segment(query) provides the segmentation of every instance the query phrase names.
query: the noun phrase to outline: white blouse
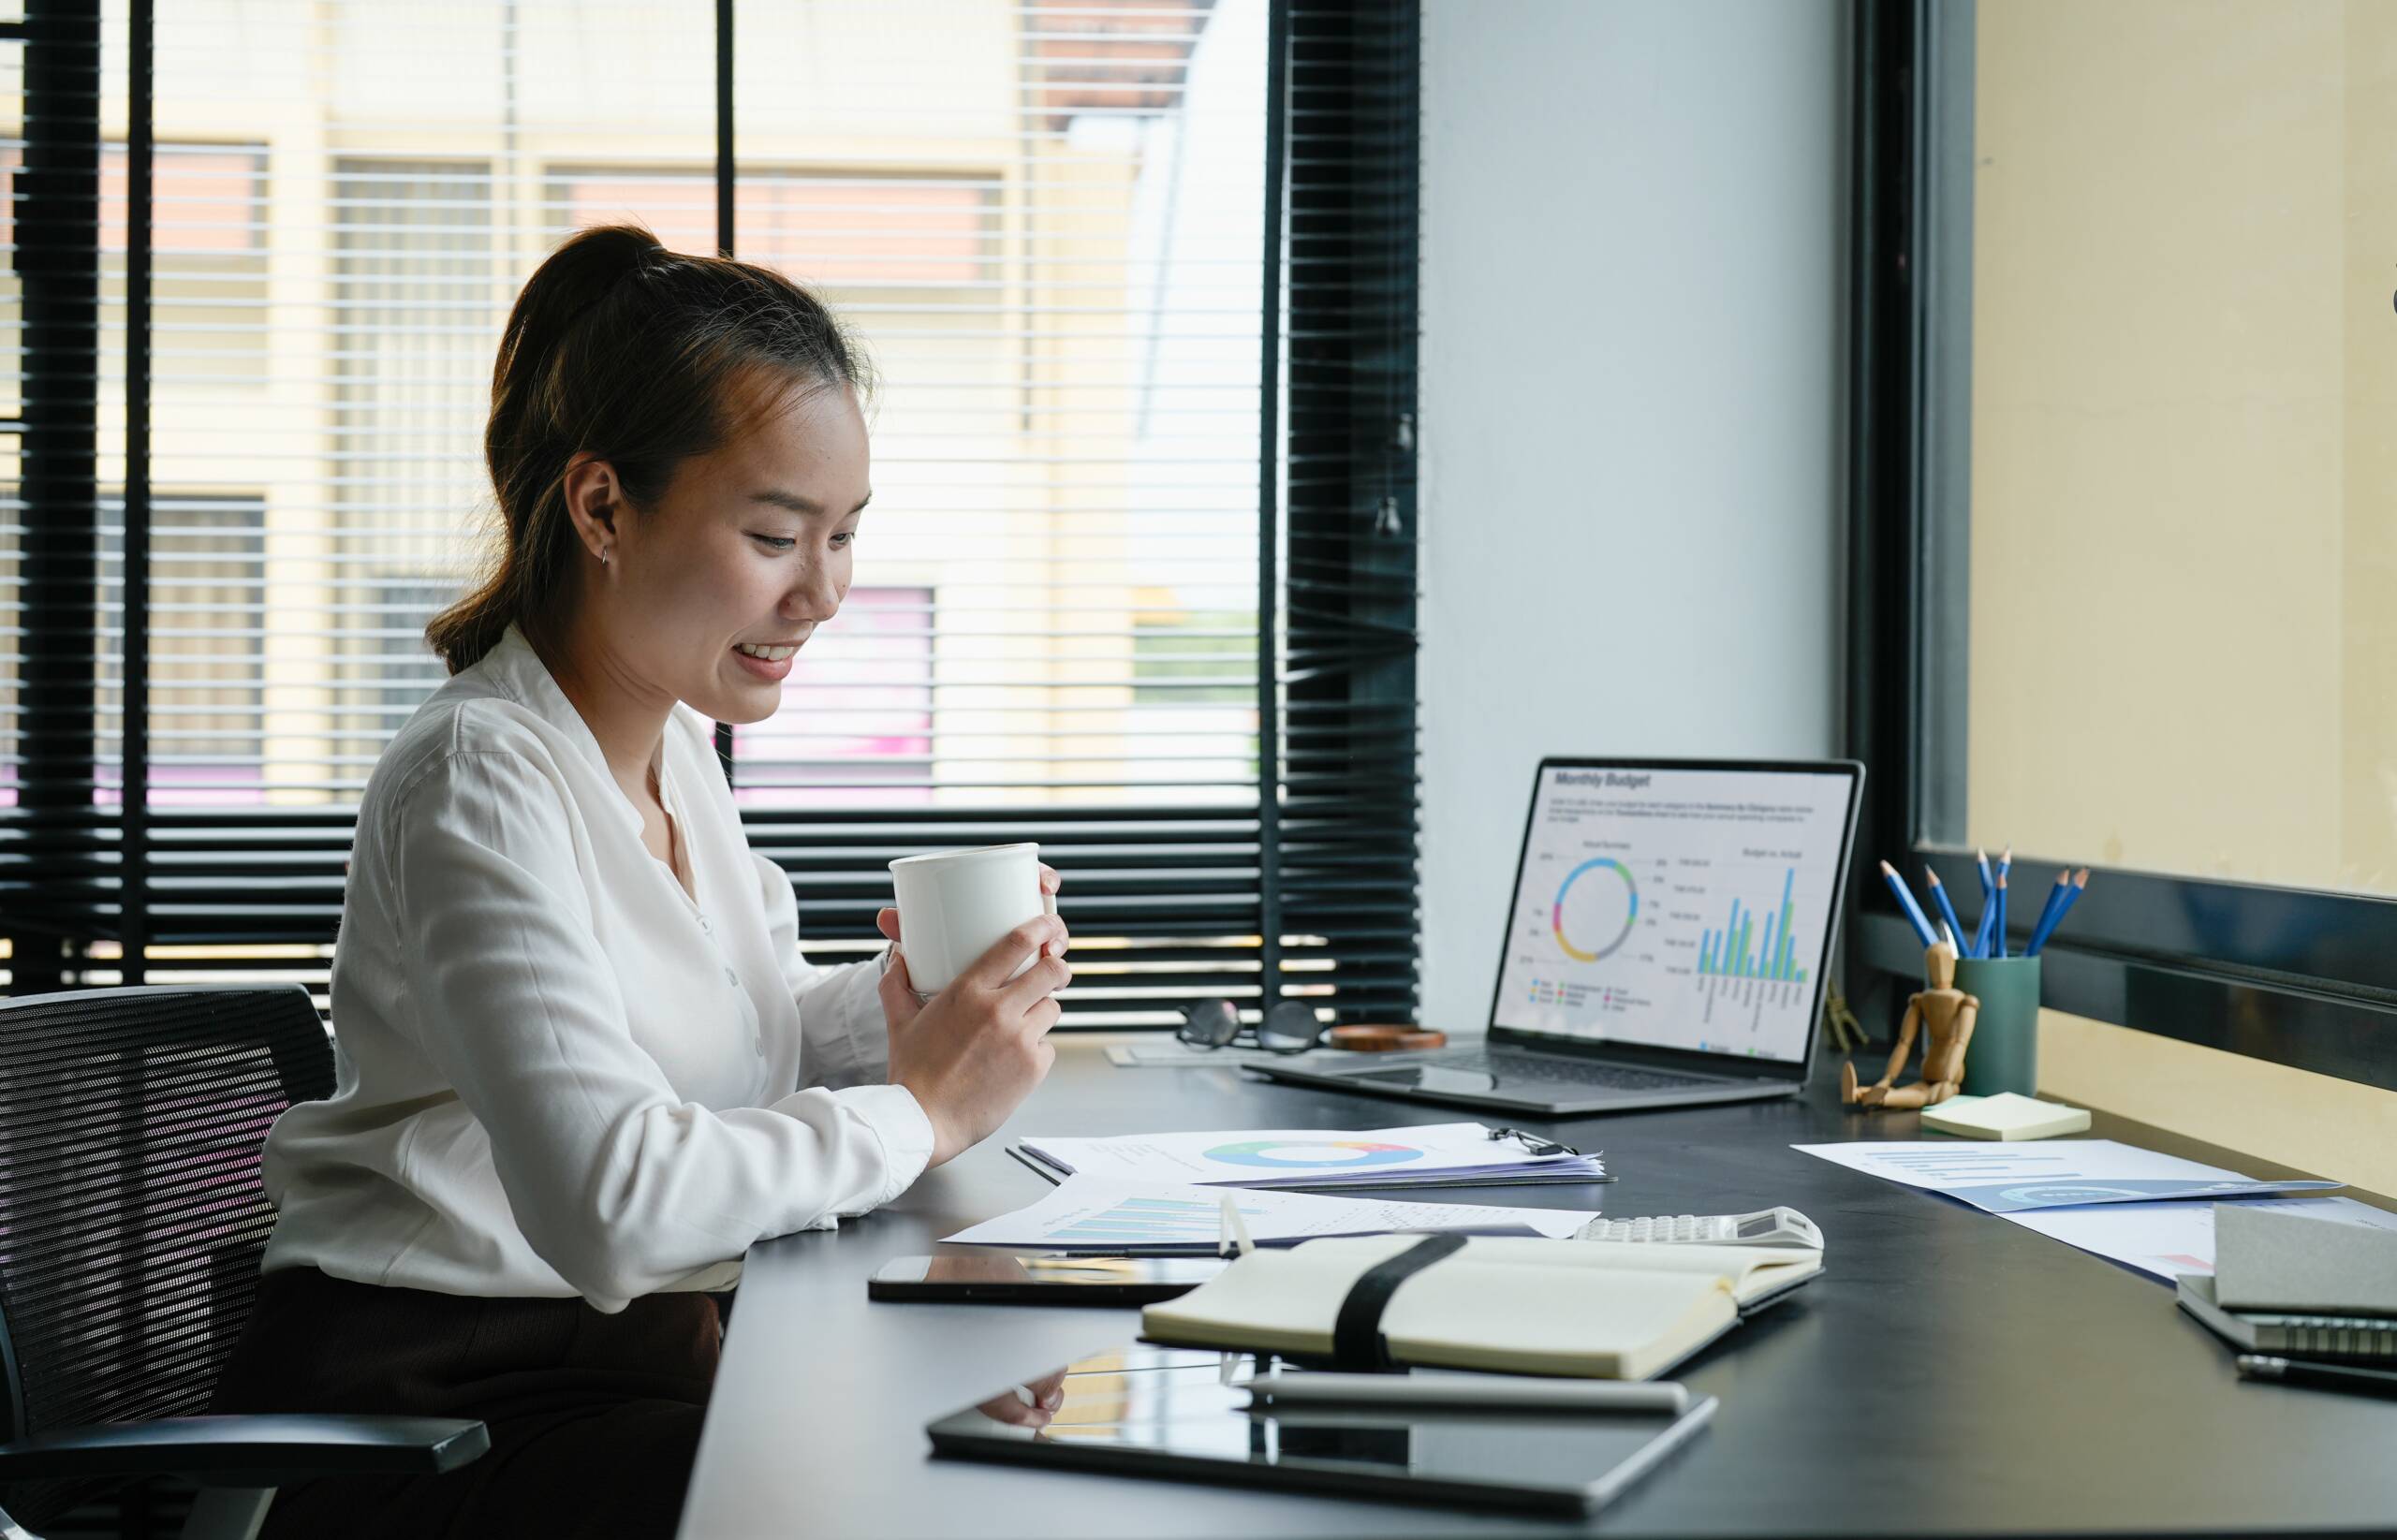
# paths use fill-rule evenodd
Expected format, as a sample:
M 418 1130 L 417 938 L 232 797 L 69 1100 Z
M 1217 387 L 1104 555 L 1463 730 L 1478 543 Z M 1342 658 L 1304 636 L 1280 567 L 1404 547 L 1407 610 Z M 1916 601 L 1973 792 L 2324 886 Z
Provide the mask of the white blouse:
M 747 1246 L 764 1237 L 831 1225 L 900 1194 L 926 1166 L 934 1137 L 910 1092 L 886 1083 L 888 1042 L 874 962 L 819 969 L 800 954 L 793 887 L 778 866 L 749 850 L 705 720 L 676 705 L 654 769 L 698 899 L 640 842 L 641 816 L 612 778 L 595 739 L 529 645 L 513 627 L 488 656 L 450 679 L 409 719 L 375 766 L 362 800 L 331 980 L 338 1084 L 331 1100 L 294 1106 L 274 1123 L 264 1151 L 267 1191 L 280 1210 L 265 1267 L 312 1266 L 341 1279 L 463 1295 L 580 1297 L 609 1313 L 647 1293 L 729 1287 Z

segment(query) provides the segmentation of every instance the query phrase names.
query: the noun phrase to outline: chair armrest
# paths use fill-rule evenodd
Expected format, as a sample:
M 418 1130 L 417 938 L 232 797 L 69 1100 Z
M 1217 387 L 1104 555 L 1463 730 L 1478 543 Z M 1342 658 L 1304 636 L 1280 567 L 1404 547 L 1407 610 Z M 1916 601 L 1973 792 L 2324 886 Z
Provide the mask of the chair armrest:
M 210 1485 L 276 1487 L 324 1476 L 354 1474 L 438 1474 L 462 1467 L 489 1449 L 489 1434 L 481 1422 L 425 1417 L 310 1414 L 304 1415 L 209 1415 L 78 1427 L 0 1445 L 0 1483 L 85 1477 L 132 1477 L 170 1474 L 207 1478 Z

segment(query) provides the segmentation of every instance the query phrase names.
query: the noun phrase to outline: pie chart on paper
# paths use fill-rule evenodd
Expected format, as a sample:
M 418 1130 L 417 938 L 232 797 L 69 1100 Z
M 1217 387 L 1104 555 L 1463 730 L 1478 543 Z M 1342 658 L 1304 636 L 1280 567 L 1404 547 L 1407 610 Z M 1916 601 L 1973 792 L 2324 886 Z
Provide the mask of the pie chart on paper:
M 1422 1151 L 1411 1147 L 1377 1141 L 1347 1140 L 1327 1141 L 1249 1141 L 1216 1146 L 1204 1151 L 1204 1159 L 1228 1165 L 1279 1169 L 1361 1168 L 1399 1164 L 1422 1158 Z

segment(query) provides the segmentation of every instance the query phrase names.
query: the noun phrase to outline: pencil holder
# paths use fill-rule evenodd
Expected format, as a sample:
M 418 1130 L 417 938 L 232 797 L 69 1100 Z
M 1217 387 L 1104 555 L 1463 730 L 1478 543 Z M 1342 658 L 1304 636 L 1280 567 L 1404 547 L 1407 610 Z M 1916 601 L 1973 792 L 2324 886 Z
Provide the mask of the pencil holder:
M 2037 1047 L 2040 997 L 2040 960 L 2036 958 L 1960 959 L 1955 967 L 1955 987 L 1978 999 L 1979 1008 L 1965 1057 L 1962 1092 L 1967 1095 L 1987 1095 L 2011 1092 L 2032 1096 L 2037 1090 Z

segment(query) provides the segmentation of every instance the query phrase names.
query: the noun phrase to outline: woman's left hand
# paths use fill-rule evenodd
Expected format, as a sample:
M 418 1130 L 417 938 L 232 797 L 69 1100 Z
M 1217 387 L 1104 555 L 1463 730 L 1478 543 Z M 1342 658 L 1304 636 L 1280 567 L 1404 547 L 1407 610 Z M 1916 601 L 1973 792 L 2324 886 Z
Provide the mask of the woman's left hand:
M 1055 898 L 1061 889 L 1062 880 L 1059 873 L 1046 863 L 1040 863 L 1037 868 L 1039 887 L 1050 912 L 1055 912 Z M 899 913 L 894 907 L 885 906 L 878 911 L 877 926 L 881 933 L 890 942 L 897 943 L 902 940 Z M 1061 944 L 1047 955 L 1062 955 L 1065 948 Z

